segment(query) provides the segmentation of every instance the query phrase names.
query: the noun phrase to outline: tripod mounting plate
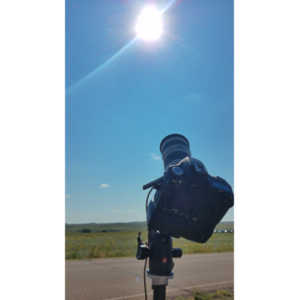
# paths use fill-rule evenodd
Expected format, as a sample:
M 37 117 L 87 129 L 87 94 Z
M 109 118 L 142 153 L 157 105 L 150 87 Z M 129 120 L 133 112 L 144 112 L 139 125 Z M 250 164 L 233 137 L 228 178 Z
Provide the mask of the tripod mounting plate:
M 152 286 L 165 285 L 165 286 L 168 285 L 168 280 L 174 278 L 174 273 L 172 272 L 167 276 L 154 275 L 154 274 L 149 273 L 149 271 L 147 271 L 147 276 L 152 279 Z

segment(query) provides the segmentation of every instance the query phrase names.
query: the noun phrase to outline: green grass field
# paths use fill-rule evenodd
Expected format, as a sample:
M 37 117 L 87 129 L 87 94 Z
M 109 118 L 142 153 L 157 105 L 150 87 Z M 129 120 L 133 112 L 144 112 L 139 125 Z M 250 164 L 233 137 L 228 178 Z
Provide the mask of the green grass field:
M 136 255 L 137 240 L 137 234 L 140 230 L 142 233 L 142 239 L 146 241 L 146 225 L 142 222 L 136 222 L 134 223 L 97 224 L 90 224 L 66 225 L 66 259 L 106 258 L 109 257 L 128 257 Z M 222 252 L 233 251 L 233 233 L 214 233 L 207 243 L 203 244 L 192 242 L 182 238 L 178 239 L 173 239 L 173 247 L 178 247 L 182 248 L 184 254 L 193 253 L 199 253 Z M 216 229 L 233 228 L 233 222 L 220 223 Z
M 190 296 L 181 296 L 173 298 L 170 299 L 175 300 L 233 300 L 234 298 L 234 293 L 232 288 L 228 288 L 226 289 L 220 289 L 216 291 L 212 292 L 194 291 L 192 291 Z

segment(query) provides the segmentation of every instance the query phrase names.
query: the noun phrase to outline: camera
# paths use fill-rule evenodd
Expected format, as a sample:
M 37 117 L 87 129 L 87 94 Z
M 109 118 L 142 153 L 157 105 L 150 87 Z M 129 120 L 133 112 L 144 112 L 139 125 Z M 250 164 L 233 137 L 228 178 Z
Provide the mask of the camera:
M 234 198 L 232 188 L 223 178 L 211 176 L 202 162 L 192 157 L 189 142 L 187 138 L 180 134 L 172 134 L 167 136 L 161 141 L 160 148 L 164 165 L 164 175 L 158 179 L 147 184 L 142 188 L 146 189 L 152 187 L 156 189 L 154 197 L 147 207 L 147 223 L 149 230 L 158 231 L 162 234 L 174 237 L 182 237 L 196 242 L 205 243 L 213 233 L 215 226 L 219 223 L 230 207 L 232 207 Z

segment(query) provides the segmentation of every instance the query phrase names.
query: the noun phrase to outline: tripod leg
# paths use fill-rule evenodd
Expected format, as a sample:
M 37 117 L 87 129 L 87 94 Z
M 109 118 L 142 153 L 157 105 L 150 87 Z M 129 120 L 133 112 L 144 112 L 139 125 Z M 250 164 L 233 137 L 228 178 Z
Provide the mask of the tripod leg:
M 155 285 L 157 286 L 152 286 L 153 290 L 153 300 L 165 300 L 166 298 L 166 285 Z

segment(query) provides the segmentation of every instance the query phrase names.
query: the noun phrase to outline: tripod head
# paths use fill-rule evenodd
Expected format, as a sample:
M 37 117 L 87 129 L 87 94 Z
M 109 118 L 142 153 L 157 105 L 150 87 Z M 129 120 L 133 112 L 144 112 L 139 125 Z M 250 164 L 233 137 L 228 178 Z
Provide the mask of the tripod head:
M 148 244 L 143 243 L 141 239 L 141 235 L 140 231 L 137 239 L 138 243 L 136 258 L 139 260 L 145 260 L 145 269 L 146 267 L 148 257 L 149 259 L 149 269 L 147 272 L 148 277 L 152 280 L 153 295 L 153 299 L 156 300 L 165 299 L 166 287 L 168 284 L 168 280 L 173 278 L 174 275 L 172 271 L 174 266 L 173 258 L 182 256 L 182 250 L 179 248 L 172 248 L 172 240 L 170 236 L 164 235 L 154 231 L 150 230 L 148 233 Z M 146 280 L 144 276 L 145 294 L 147 296 L 146 285 Z

